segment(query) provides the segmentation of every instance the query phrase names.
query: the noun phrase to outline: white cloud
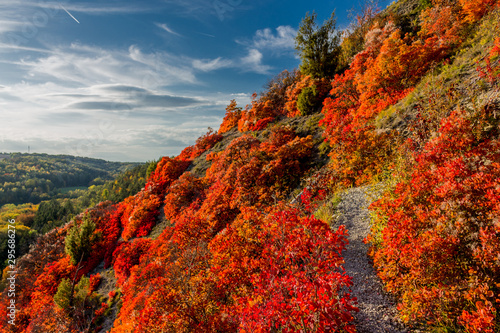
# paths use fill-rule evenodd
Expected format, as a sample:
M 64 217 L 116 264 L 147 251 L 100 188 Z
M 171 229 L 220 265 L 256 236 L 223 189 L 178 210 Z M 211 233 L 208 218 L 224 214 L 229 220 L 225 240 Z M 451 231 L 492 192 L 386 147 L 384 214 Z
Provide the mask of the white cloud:
M 244 70 L 248 71 L 252 71 L 261 74 L 269 74 L 269 73 L 272 68 L 269 66 L 262 64 L 263 55 L 259 50 L 255 49 L 250 49 L 248 55 L 242 58 L 241 61 Z
M 78 44 L 73 44 L 69 47 L 54 47 L 47 56 L 42 55 L 37 58 L 29 57 L 13 63 L 24 69 L 30 77 L 54 81 L 63 81 L 72 86 L 77 87 L 99 84 L 114 84 L 119 83 L 145 87 L 154 89 L 159 86 L 170 86 L 182 83 L 197 84 L 192 64 L 193 60 L 164 52 L 144 53 L 136 46 L 132 46 L 127 50 L 106 50 L 101 48 Z
M 234 62 L 220 58 L 209 60 L 194 59 L 161 52 L 146 53 L 136 46 L 123 50 L 111 50 L 83 44 L 73 44 L 67 47 L 53 47 L 48 54 L 43 52 L 27 55 L 22 60 L 13 60 L 7 65 L 18 73 L 17 83 L 0 82 L 0 151 L 18 151 L 30 145 L 33 152 L 61 153 L 121 160 L 149 160 L 156 156 L 178 154 L 187 144 L 193 144 L 196 138 L 205 132 L 208 126 L 215 128 L 220 124 L 226 104 L 235 97 L 241 106 L 250 101 L 248 94 L 213 93 L 191 92 L 180 94 L 170 91 L 180 83 L 199 85 L 195 74 L 201 71 L 215 70 L 232 64 L 240 66 L 242 61 Z M 246 67 L 261 70 L 259 56 L 245 59 Z
M 169 33 L 180 37 L 181 35 L 178 33 L 174 31 L 164 23 L 155 23 L 156 26 L 161 29 Z
M 51 50 L 39 48 L 23 46 L 19 45 L 8 44 L 0 43 L 0 52 L 4 53 L 11 52 L 15 50 L 22 51 L 27 51 L 41 53 L 52 53 L 53 51 Z
M 297 34 L 297 30 L 296 30 L 290 26 L 280 26 L 275 29 L 275 33 L 271 28 L 268 28 L 257 30 L 251 40 L 247 39 L 238 39 L 236 42 L 249 48 L 250 49 L 257 49 L 261 51 L 270 51 L 274 54 L 290 53 L 289 52 L 295 49 L 295 38 Z
M 10 20 L 0 19 L 0 34 L 6 32 L 15 30 L 22 26 L 22 22 L 18 21 Z
M 223 59 L 220 57 L 217 58 L 212 60 L 199 60 L 197 59 L 193 61 L 193 67 L 202 71 L 207 72 L 217 70 L 223 68 L 231 67 L 234 63 L 232 61 L 227 59 Z
M 280 56 L 285 55 L 290 56 L 295 46 L 295 39 L 297 32 L 296 30 L 289 26 L 278 26 L 274 34 L 272 29 L 269 28 L 257 30 L 251 40 L 247 39 L 247 40 L 242 39 L 236 40 L 236 43 L 246 46 L 248 54 L 240 59 L 243 70 L 248 71 L 252 71 L 260 74 L 269 75 L 272 68 L 273 67 L 263 64 L 264 52 L 268 57 L 269 55 Z
M 273 31 L 269 28 L 258 30 L 255 34 L 253 41 L 253 47 L 259 49 L 270 49 L 277 50 L 275 49 L 287 50 L 295 48 L 295 38 L 297 34 L 296 30 L 289 26 L 280 26 L 276 28 L 276 34 L 273 34 Z

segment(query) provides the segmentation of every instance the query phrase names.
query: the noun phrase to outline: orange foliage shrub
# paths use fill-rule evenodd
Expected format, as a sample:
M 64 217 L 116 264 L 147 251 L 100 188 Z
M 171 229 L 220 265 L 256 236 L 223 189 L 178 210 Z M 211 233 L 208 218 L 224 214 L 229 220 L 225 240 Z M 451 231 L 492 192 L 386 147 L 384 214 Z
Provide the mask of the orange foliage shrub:
M 250 108 L 247 107 L 242 113 L 241 117 L 238 122 L 238 130 L 241 132 L 252 130 L 256 122 L 260 120 L 265 118 L 269 118 L 274 119 L 279 113 L 273 106 L 272 102 L 268 100 L 257 99 L 257 94 L 254 93 L 252 97 L 253 99 L 252 103 Z
M 306 161 L 312 151 L 312 137 L 300 138 L 290 129 L 279 127 L 273 129 L 268 141 L 261 143 L 256 139 L 250 136 L 244 136 L 234 140 L 223 153 L 214 158 L 213 164 L 207 172 L 207 177 L 215 186 L 219 186 L 219 190 L 226 192 L 230 199 L 225 201 L 232 207 L 268 204 L 282 198 L 297 182 L 307 165 Z
M 479 66 L 477 69 L 480 75 L 480 77 L 485 79 L 489 84 L 496 85 L 500 82 L 500 66 L 498 62 L 498 58 L 500 57 L 500 38 L 497 38 L 492 49 L 490 51 L 489 57 L 485 60 L 486 62 L 485 66 Z M 492 62 L 496 62 L 496 65 L 492 65 Z
M 113 267 L 115 271 L 115 275 L 118 281 L 118 286 L 123 286 L 127 280 L 130 275 L 132 267 L 138 264 L 141 256 L 149 250 L 151 243 L 151 239 L 143 238 L 141 239 L 137 239 L 131 242 L 125 242 L 120 244 L 116 249 L 113 255 L 114 259 L 113 263 Z
M 172 159 L 172 158 L 165 156 L 157 165 L 156 169 L 150 176 L 147 183 L 145 189 L 155 194 L 162 195 L 164 194 L 170 184 L 178 178 L 186 169 L 189 166 L 190 162 L 189 160 L 183 160 L 179 158 Z
M 286 105 L 288 90 L 295 85 L 300 76 L 299 72 L 295 71 L 290 72 L 285 70 L 270 80 L 266 86 L 267 90 L 262 93 L 260 97 L 255 93 L 252 96 L 252 101 L 251 106 L 247 106 L 246 110 L 241 111 L 241 116 L 238 121 L 238 129 L 240 132 L 261 130 L 269 123 L 273 121 L 277 116 L 287 115 Z
M 259 131 L 265 128 L 266 128 L 267 125 L 275 119 L 272 117 L 268 117 L 259 120 L 252 126 L 249 127 L 251 131 Z
M 417 39 L 412 39 L 408 36 L 402 38 L 399 30 L 390 21 L 382 28 L 375 26 L 366 35 L 365 50 L 357 54 L 347 70 L 341 75 L 335 76 L 329 98 L 324 101 L 323 113 L 326 117 L 319 123 L 325 126 L 324 136 L 333 148 L 330 154 L 331 167 L 339 181 L 347 185 L 364 183 L 380 173 L 393 150 L 392 133 L 375 133 L 373 121 L 379 113 L 408 95 L 421 77 L 437 62 L 445 58 L 461 41 L 460 36 L 461 26 L 455 12 L 448 7 L 434 7 L 426 10 L 421 14 L 422 28 Z
M 65 257 L 64 248 L 64 241 L 68 227 L 65 227 L 53 230 L 38 238 L 31 251 L 26 255 L 18 259 L 16 267 L 17 272 L 16 277 L 16 318 L 14 326 L 7 324 L 6 320 L 2 321 L 3 325 L 9 325 L 0 327 L 3 331 L 7 327 L 17 332 L 24 332 L 33 320 L 42 316 L 42 312 L 36 312 L 35 309 L 43 309 L 53 304 L 49 294 L 44 295 L 37 291 L 37 299 L 41 299 L 41 303 L 37 303 L 34 298 L 35 289 L 38 285 L 51 293 L 57 291 L 58 277 L 48 274 L 48 268 Z M 8 318 L 7 313 L 11 298 L 7 296 L 9 288 L 5 288 L 2 293 L 2 297 L 0 303 L 0 313 L 4 318 Z M 64 271 L 61 269 L 58 274 Z M 42 273 L 45 277 L 40 277 Z
M 225 133 L 232 129 L 232 128 L 237 127 L 242 114 L 242 109 L 241 107 L 237 107 L 237 104 L 234 98 L 226 108 L 226 113 L 221 125 L 220 126 L 218 133 L 221 134 Z
M 500 1 L 496 0 L 459 0 L 459 2 L 462 6 L 465 16 L 465 20 L 470 23 L 474 23 L 483 17 L 486 13 L 499 6 Z
M 312 150 L 312 138 L 299 138 L 291 128 L 272 128 L 269 139 L 262 142 L 251 136 L 243 136 L 232 141 L 225 151 L 208 156 L 213 162 L 202 181 L 187 173 L 171 184 L 166 197 L 166 215 L 170 217 L 172 226 L 167 228 L 138 259 L 134 254 L 131 261 L 138 268 L 132 268 L 123 288 L 123 306 L 113 332 L 125 332 L 132 327 L 145 331 L 155 328 L 177 331 L 213 331 L 236 332 L 240 321 L 233 302 L 236 295 L 243 295 L 241 291 L 250 283 L 248 272 L 239 271 L 246 276 L 234 276 L 236 283 L 231 285 L 228 280 L 231 269 L 227 267 L 226 273 L 218 273 L 221 261 L 228 254 L 218 255 L 219 245 L 210 245 L 212 241 L 230 233 L 233 223 L 243 223 L 241 217 L 257 218 L 255 214 L 250 214 L 247 207 L 254 205 L 263 211 L 294 188 L 307 167 L 307 160 Z M 230 250 L 239 248 L 248 254 L 255 248 L 248 244 L 228 244 Z M 126 250 L 118 262 L 127 262 Z M 129 273 L 125 273 L 120 280 L 125 280 Z M 239 218 L 241 211 L 246 212 Z M 158 318 L 164 318 L 159 324 Z M 233 259 L 235 266 L 238 259 Z M 242 269 L 247 266 L 239 264 Z M 260 238 L 267 237 L 261 234 Z
M 100 274 L 98 273 L 95 274 L 90 276 L 89 283 L 89 293 L 91 293 L 97 290 L 98 287 L 102 280 L 102 278 Z
M 222 140 L 223 136 L 219 133 L 213 131 L 213 129 L 209 128 L 206 134 L 202 135 L 196 140 L 195 145 L 186 147 L 182 151 L 175 159 L 177 161 L 188 162 L 188 163 L 205 152 L 207 150 L 213 147 L 217 143 Z

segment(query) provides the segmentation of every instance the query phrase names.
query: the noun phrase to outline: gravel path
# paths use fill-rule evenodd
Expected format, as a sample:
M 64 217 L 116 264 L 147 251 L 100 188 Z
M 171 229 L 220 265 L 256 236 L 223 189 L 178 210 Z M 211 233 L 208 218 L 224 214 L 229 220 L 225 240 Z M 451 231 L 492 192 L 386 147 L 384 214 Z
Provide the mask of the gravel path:
M 367 235 L 370 229 L 368 208 L 369 202 L 366 193 L 367 187 L 349 189 L 340 196 L 342 200 L 337 207 L 337 217 L 334 228 L 342 224 L 346 226 L 349 234 L 349 243 L 343 254 L 345 261 L 344 266 L 348 275 L 353 278 L 352 296 L 357 297 L 359 312 L 354 315 L 358 333 L 407 332 L 412 332 L 404 327 L 396 318 L 397 311 L 394 303 L 391 299 L 383 290 L 382 283 L 376 274 L 371 261 L 367 256 L 368 244 L 364 244 L 363 240 Z

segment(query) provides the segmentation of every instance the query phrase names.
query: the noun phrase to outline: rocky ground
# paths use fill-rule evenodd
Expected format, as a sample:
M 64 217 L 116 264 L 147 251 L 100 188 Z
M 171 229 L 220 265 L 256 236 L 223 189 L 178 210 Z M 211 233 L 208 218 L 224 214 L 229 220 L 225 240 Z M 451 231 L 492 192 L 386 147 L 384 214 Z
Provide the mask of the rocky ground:
M 343 193 L 336 210 L 336 220 L 333 226 L 345 225 L 349 235 L 349 243 L 343 254 L 345 261 L 344 266 L 348 275 L 353 278 L 352 296 L 357 298 L 359 311 L 355 316 L 355 324 L 359 333 L 408 332 L 422 332 L 415 330 L 411 330 L 404 326 L 397 318 L 396 304 L 388 294 L 384 292 L 382 283 L 375 273 L 372 262 L 367 255 L 369 245 L 362 242 L 370 230 L 368 206 L 371 200 L 367 194 L 368 187 L 352 188 Z

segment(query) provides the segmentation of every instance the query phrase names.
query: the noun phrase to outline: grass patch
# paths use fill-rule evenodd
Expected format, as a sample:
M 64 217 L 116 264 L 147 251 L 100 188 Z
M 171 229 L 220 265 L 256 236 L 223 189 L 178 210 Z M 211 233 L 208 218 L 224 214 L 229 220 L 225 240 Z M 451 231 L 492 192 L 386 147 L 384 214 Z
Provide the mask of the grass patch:
M 335 223 L 338 217 L 339 217 L 338 206 L 342 200 L 339 192 L 334 194 L 334 195 L 327 199 L 325 203 L 317 209 L 314 214 L 315 218 L 322 220 L 328 223 L 332 227 Z

